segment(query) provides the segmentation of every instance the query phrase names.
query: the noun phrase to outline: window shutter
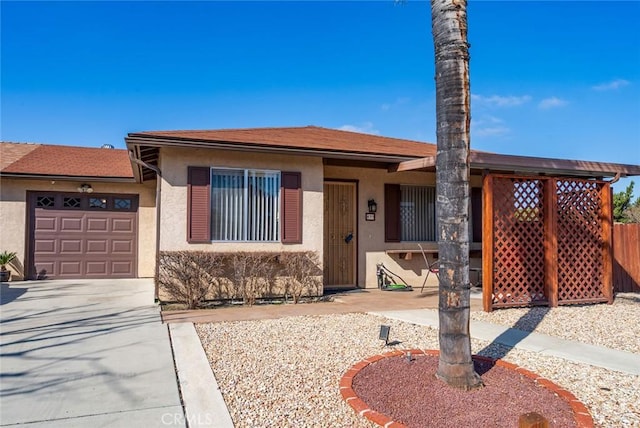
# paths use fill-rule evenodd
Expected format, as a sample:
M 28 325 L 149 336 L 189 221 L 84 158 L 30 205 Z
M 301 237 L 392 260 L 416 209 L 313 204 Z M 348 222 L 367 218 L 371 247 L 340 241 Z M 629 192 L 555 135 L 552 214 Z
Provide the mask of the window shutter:
M 482 188 L 472 188 L 471 195 L 471 204 L 472 226 L 472 242 L 482 242 Z
M 396 184 L 385 184 L 384 206 L 385 212 L 385 242 L 400 242 L 401 238 L 400 211 L 400 185 Z
M 188 225 L 187 238 L 188 243 L 207 243 L 211 242 L 211 228 L 210 230 L 211 219 L 210 196 L 211 196 L 210 177 L 210 167 L 189 167 L 188 169 L 188 206 L 187 213 L 188 217 L 187 222 Z
M 281 172 L 281 237 L 282 243 L 291 244 L 297 244 L 302 243 L 302 197 L 301 172 Z

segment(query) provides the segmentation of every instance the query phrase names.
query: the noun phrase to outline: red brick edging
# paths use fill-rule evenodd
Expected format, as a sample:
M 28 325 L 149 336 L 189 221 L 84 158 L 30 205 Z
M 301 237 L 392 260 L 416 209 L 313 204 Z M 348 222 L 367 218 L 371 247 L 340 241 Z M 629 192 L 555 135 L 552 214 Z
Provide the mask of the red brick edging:
M 345 401 L 350 405 L 357 414 L 385 428 L 404 428 L 404 424 L 394 421 L 388 416 L 369 408 L 367 404 L 357 396 L 352 387 L 353 378 L 365 367 L 382 359 L 399 356 L 405 356 L 408 352 L 413 356 L 423 355 L 438 356 L 440 351 L 434 350 L 426 350 L 412 349 L 410 350 L 397 350 L 370 357 L 352 366 L 342 377 L 339 384 L 340 392 Z M 586 406 L 581 402 L 570 392 L 547 379 L 514 364 L 501 360 L 477 355 L 473 355 L 473 359 L 488 362 L 509 369 L 514 370 L 522 375 L 532 379 L 537 383 L 551 391 L 568 402 L 574 413 L 574 417 L 578 428 L 594 428 L 594 422 L 590 413 Z

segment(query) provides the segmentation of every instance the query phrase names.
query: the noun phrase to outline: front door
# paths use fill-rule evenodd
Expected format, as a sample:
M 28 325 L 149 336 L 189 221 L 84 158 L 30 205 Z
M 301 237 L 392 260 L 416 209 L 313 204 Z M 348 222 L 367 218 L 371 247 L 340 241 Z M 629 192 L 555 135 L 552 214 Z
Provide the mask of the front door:
M 353 182 L 325 182 L 324 188 L 324 288 L 353 288 L 357 286 L 356 271 L 357 239 L 357 211 L 356 196 L 357 184 Z

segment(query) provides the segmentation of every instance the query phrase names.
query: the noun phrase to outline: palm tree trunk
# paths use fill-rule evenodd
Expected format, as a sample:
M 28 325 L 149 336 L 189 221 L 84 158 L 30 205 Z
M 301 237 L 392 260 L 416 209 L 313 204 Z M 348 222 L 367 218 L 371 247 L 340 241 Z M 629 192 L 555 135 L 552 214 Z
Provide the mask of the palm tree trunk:
M 468 228 L 469 200 L 470 91 L 469 86 L 469 59 L 467 37 L 466 0 L 431 0 L 432 28 L 435 49 L 436 81 L 437 147 L 436 167 L 439 263 L 440 267 L 439 304 L 439 329 L 440 357 L 436 376 L 453 387 L 469 390 L 483 385 L 473 367 L 469 331 L 470 300 L 469 265 L 469 232 Z

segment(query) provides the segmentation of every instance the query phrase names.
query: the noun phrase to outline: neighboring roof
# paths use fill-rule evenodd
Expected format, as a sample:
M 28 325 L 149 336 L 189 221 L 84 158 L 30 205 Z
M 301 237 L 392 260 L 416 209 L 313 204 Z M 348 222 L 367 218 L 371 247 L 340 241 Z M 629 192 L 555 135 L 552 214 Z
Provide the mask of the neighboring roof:
M 134 177 L 127 150 L 118 149 L 96 148 L 24 143 L 0 142 L 0 158 L 2 158 L 0 172 L 1 176 L 24 177 L 88 178 L 102 180 L 131 181 Z
M 0 171 L 5 170 L 3 169 L 15 162 L 40 146 L 39 144 L 25 143 L 21 144 L 17 143 L 0 143 Z

